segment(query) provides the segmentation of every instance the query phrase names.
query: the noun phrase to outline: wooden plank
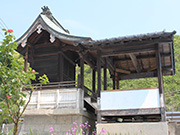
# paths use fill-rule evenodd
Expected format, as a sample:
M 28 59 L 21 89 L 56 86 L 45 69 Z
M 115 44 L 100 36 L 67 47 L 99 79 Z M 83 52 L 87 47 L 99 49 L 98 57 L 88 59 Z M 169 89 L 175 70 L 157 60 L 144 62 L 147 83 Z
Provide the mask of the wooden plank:
M 135 115 L 133 116 L 140 115 L 151 115 L 160 114 L 160 108 L 145 108 L 141 109 L 127 109 L 111 110 L 101 110 L 100 112 L 102 117 L 103 116 L 130 116 Z
M 37 54 L 33 56 L 36 57 L 43 57 L 48 56 L 57 55 L 62 52 L 60 50 L 59 52 L 53 53 L 42 54 L 38 54 L 37 56 Z
M 133 65 L 135 68 L 138 74 L 139 73 L 141 72 L 141 68 L 139 63 L 135 55 L 133 54 L 129 54 L 130 57 L 132 61 Z
M 118 68 L 116 68 L 116 72 L 124 73 L 127 74 L 131 74 L 131 71 L 126 70 Z

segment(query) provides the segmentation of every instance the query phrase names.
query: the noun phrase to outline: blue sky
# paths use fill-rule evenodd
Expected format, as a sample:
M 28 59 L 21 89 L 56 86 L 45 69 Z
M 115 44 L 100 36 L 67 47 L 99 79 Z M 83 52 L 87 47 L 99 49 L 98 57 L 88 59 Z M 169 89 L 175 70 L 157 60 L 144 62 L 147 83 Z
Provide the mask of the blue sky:
M 89 36 L 93 39 L 103 39 L 107 38 L 147 33 L 163 31 L 171 31 L 176 30 L 178 35 L 180 31 L 180 0 L 28 0 L 30 1 L 22 0 L 1 0 L 0 3 L 1 6 L 0 11 L 0 28 L 3 24 L 1 20 L 3 20 L 8 27 L 14 30 L 14 34 L 17 38 L 21 36 L 30 26 L 36 18 L 41 12 L 41 7 L 45 5 L 49 7 L 54 16 L 65 28 L 69 30 L 71 34 L 75 35 L 84 36 Z M 0 33 L 0 39 L 4 38 Z

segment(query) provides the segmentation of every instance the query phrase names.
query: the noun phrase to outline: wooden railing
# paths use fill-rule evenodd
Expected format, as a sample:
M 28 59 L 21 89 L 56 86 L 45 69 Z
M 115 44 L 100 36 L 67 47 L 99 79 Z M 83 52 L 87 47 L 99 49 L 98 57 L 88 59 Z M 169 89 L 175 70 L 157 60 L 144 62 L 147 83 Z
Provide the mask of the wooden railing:
M 31 108 L 38 108 L 36 109 L 45 108 L 75 108 L 73 107 L 77 108 L 81 107 L 81 101 L 83 101 L 82 97 L 83 98 L 87 96 L 87 97 L 91 97 L 91 101 L 93 102 L 97 102 L 97 94 L 88 88 L 84 86 L 78 81 L 78 83 L 75 81 L 65 81 L 61 82 L 53 82 L 43 85 L 39 83 L 37 84 L 33 84 L 36 88 L 36 89 L 33 93 L 30 104 L 28 106 L 29 110 Z M 84 94 L 81 92 L 84 91 Z M 80 88 L 82 89 L 77 89 Z
M 82 89 L 84 90 L 85 97 L 86 96 L 87 96 L 91 97 L 94 102 L 97 102 L 97 94 L 85 86 L 84 85 Z
M 61 89 L 54 89 L 40 90 L 33 92 L 33 94 L 31 98 L 31 101 L 28 106 L 28 109 L 46 109 L 50 108 L 54 109 L 63 108 L 78 108 L 82 107 L 83 102 L 82 97 L 83 99 L 82 91 L 81 89 L 73 88 L 63 88 Z
M 39 84 L 41 83 L 33 84 L 33 87 L 34 85 L 37 89 L 38 90 L 49 89 L 64 88 L 77 87 L 77 85 L 76 81 L 63 81 L 61 82 L 52 82 L 45 84 Z

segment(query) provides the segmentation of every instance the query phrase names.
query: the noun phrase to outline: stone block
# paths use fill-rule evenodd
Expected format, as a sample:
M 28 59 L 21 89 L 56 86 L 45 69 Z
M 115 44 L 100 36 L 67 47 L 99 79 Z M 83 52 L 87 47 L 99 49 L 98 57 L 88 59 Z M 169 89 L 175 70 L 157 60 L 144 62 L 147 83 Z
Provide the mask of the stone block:
M 99 135 L 101 132 L 103 127 L 105 129 L 109 132 L 110 135 L 119 134 L 117 135 L 122 134 L 124 135 L 125 134 L 132 135 L 136 134 L 141 135 L 141 131 L 142 131 L 142 135 L 168 135 L 168 126 L 166 122 L 151 122 L 147 123 L 111 123 L 101 124 L 97 124 L 97 134 Z

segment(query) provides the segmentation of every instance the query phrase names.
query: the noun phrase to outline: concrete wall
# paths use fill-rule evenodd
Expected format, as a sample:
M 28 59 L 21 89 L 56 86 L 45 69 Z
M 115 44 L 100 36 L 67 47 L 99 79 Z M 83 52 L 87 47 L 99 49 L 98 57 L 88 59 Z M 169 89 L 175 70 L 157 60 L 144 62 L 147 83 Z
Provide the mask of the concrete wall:
M 77 122 L 79 125 L 79 123 L 83 123 L 87 121 L 92 125 L 92 130 L 94 129 L 95 123 L 95 116 L 86 112 L 86 113 L 73 114 L 55 115 L 57 114 L 49 115 L 25 115 L 24 118 L 24 122 L 22 127 L 21 134 L 20 135 L 24 134 L 29 133 L 29 129 L 30 127 L 35 134 L 38 132 L 41 134 L 39 135 L 44 135 L 49 133 L 49 129 L 51 126 L 52 125 L 54 129 L 54 130 L 57 134 L 58 135 L 65 135 L 67 131 L 73 127 L 73 122 Z
M 167 135 L 180 135 L 180 124 L 179 124 L 176 122 L 169 122 L 168 125 L 168 132 L 169 134 Z
M 102 134 L 101 132 L 102 128 L 106 129 L 110 134 L 111 135 L 115 135 L 117 132 L 117 135 L 119 135 L 121 132 L 121 135 L 168 135 L 168 126 L 166 122 L 156 122 L 151 123 L 111 123 L 101 124 L 97 124 L 97 134 L 99 135 L 100 133 Z M 141 132 L 142 130 L 142 134 Z

